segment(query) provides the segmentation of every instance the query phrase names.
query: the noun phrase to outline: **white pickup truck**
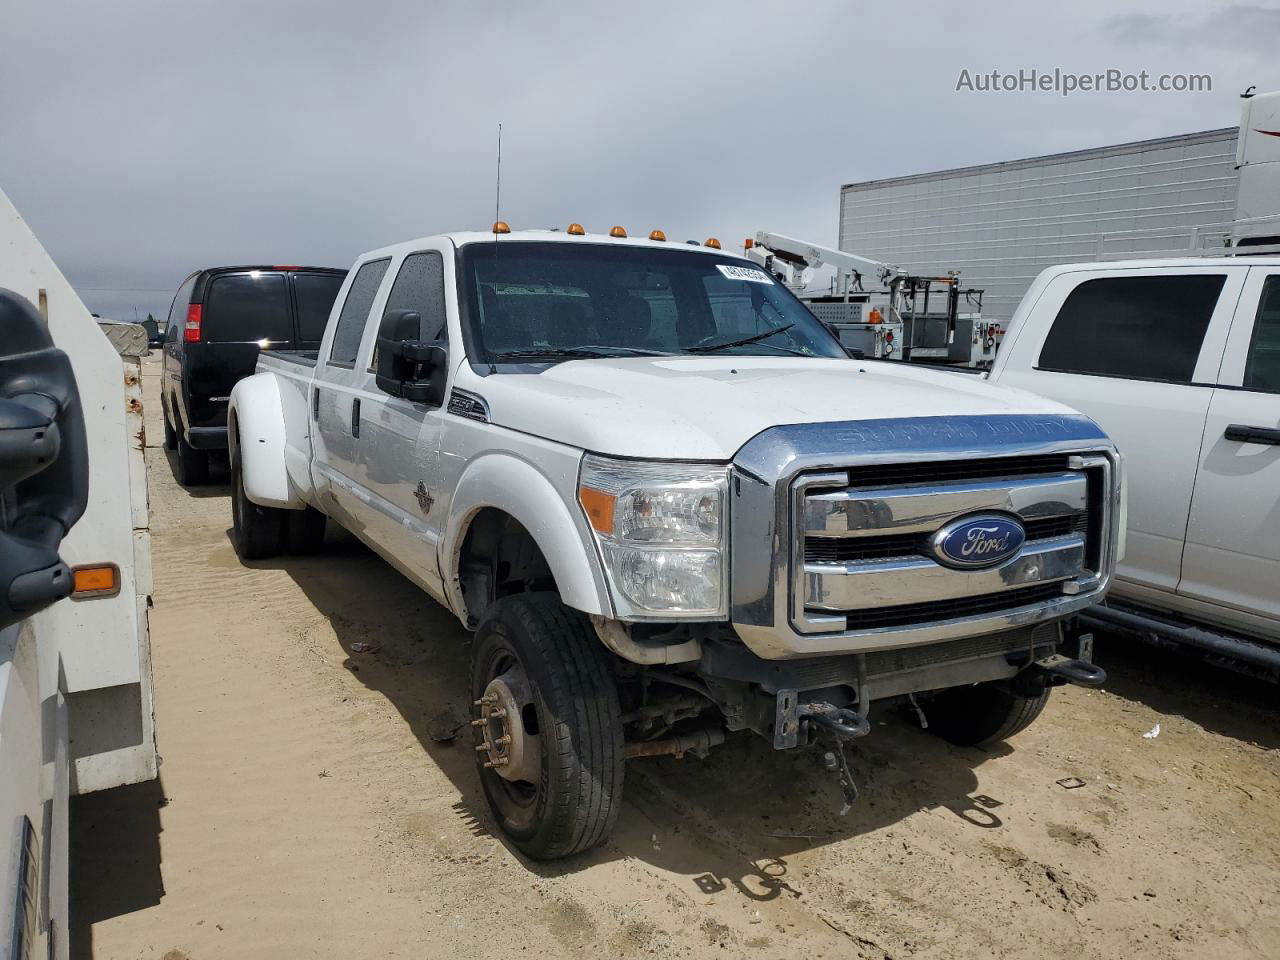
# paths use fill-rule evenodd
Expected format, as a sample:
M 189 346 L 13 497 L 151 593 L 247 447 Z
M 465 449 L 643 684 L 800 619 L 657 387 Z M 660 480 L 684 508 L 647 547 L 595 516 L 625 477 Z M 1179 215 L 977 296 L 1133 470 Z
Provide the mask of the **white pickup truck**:
M 1126 553 L 1106 605 L 1088 615 L 1110 625 L 1189 645 L 1280 676 L 1280 256 L 1235 256 L 1083 263 L 1049 268 L 1035 280 L 1015 313 L 989 378 L 995 383 L 1032 390 L 1082 410 L 1105 428 L 1124 455 L 1130 489 Z
M 478 772 L 498 824 L 521 850 L 539 859 L 564 856 L 602 842 L 618 813 L 625 758 L 705 752 L 732 731 L 752 729 L 778 748 L 825 742 L 847 796 L 854 791 L 840 742 L 867 733 L 871 702 L 913 701 L 935 731 L 961 744 L 1009 737 L 1038 716 L 1053 684 L 1102 682 L 1102 671 L 1088 662 L 1087 638 L 1063 629 L 1063 619 L 1101 600 L 1123 546 L 1121 465 L 1113 444 L 1091 420 L 1052 400 L 945 373 L 851 358 L 790 292 L 751 262 L 706 245 L 583 234 L 581 230 L 508 232 L 498 223 L 492 232 L 437 236 L 370 252 L 357 260 L 338 296 L 318 353 L 268 353 L 232 393 L 228 423 L 235 545 L 246 559 L 318 544 L 327 517 L 347 528 L 474 630 L 471 693 Z

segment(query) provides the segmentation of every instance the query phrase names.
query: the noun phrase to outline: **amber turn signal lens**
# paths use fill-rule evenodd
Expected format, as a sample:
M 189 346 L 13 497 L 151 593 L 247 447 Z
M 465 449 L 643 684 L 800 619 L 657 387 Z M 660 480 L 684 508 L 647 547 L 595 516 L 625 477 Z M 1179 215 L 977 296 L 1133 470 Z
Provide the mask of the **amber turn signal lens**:
M 120 571 L 115 563 L 103 563 L 78 566 L 73 569 L 73 597 L 82 599 L 91 597 L 114 596 L 120 592 Z
M 619 238 L 627 238 L 627 232 L 622 226 L 616 225 L 611 228 L 609 235 L 610 237 Z
M 497 221 L 493 224 L 492 231 L 495 234 L 509 234 L 511 230 L 508 224 L 503 221 Z
M 616 497 L 590 487 L 580 486 L 578 492 L 580 501 L 594 530 L 605 535 L 612 535 L 614 528 L 614 518 Z
M 577 223 L 572 223 L 567 227 L 567 232 L 569 235 L 580 236 L 585 235 L 585 231 L 582 225 Z

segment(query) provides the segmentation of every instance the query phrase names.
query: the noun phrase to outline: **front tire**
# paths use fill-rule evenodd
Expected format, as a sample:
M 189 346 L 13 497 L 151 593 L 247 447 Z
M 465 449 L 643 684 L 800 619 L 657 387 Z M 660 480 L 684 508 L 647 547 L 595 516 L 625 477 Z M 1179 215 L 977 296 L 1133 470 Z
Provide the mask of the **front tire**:
M 950 689 L 936 696 L 925 705 L 929 728 L 952 743 L 964 746 L 982 746 L 1005 740 L 1022 731 L 1038 718 L 1048 701 L 1051 688 L 1046 686 L 1038 695 L 1029 697 L 1016 694 L 1007 682 L 995 681 Z
M 498 600 L 484 614 L 473 643 L 472 692 L 481 716 L 474 728 L 481 782 L 497 824 L 519 850 L 533 859 L 546 860 L 563 858 L 601 844 L 613 829 L 621 804 L 624 774 L 622 722 L 611 658 L 584 615 L 564 606 L 556 594 L 520 594 Z M 515 737 L 515 744 L 500 745 L 503 737 Z
M 287 511 L 277 508 L 260 506 L 249 499 L 244 490 L 242 472 L 238 458 L 233 456 L 231 463 L 231 493 L 233 520 L 232 540 L 238 555 L 244 560 L 255 560 L 269 558 L 282 552 Z

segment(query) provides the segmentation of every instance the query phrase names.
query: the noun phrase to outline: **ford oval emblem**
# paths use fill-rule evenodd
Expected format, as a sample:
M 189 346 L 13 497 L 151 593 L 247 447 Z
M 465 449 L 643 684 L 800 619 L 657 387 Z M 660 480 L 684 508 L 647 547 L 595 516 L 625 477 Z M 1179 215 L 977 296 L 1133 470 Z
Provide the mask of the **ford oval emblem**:
M 932 553 L 939 564 L 958 569 L 975 569 L 995 566 L 1018 554 L 1026 539 L 1025 529 L 1017 519 L 1009 515 L 989 514 L 965 517 L 943 526 L 931 538 Z

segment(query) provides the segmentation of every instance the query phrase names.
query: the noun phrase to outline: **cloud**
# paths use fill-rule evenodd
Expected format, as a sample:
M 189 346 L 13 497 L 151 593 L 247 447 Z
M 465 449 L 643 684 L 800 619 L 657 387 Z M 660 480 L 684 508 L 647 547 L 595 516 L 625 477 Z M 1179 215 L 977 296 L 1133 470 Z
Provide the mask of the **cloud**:
M 1117 19 L 1112 2 L 1085 0 L 1047 29 L 1042 11 L 1028 4 L 965 10 L 937 0 L 862 7 L 836 0 L 784 7 L 758 2 L 603 4 L 584 0 L 343 3 L 229 0 L 198 8 L 159 0 L 119 0 L 107 5 L 47 0 L 6 7 L 0 27 L 8 41 L 0 72 L 0 183 L 92 307 L 106 314 L 162 313 L 183 276 L 199 266 L 250 261 L 347 265 L 363 250 L 434 232 L 485 227 L 493 220 L 495 124 L 504 123 L 503 216 L 517 227 L 582 223 L 595 232 L 620 222 L 634 233 L 660 227 L 675 239 L 719 237 L 728 248 L 762 228 L 834 243 L 840 183 L 1233 124 L 1236 91 L 1266 81 L 1275 36 L 1269 8 L 1148 2 Z M 1166 68 L 1214 74 L 1213 94 L 1081 96 L 957 94 L 959 70 Z

